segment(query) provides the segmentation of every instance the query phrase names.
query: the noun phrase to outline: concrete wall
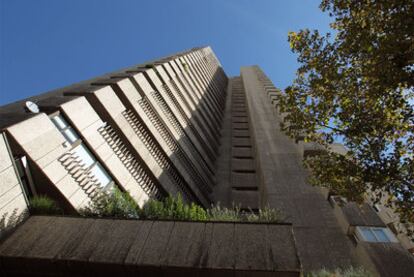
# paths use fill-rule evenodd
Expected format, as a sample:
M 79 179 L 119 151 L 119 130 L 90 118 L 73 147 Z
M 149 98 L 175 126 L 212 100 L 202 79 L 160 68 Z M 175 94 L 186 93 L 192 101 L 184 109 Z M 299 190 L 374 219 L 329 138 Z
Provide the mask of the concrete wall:
M 351 264 L 361 264 L 377 276 L 408 276 L 414 265 L 414 258 L 398 243 L 392 242 L 386 243 L 355 241 L 353 237 L 355 226 L 368 226 L 385 227 L 384 223 L 367 203 L 360 205 L 351 202 L 340 205 L 334 203 L 330 208 L 328 204 L 328 191 L 310 186 L 305 182 L 308 174 L 302 167 L 301 161 L 304 156 L 311 155 L 325 150 L 316 145 L 299 142 L 289 138 L 280 130 L 279 125 L 284 115 L 279 113 L 276 106 L 278 93 L 270 81 L 258 67 L 242 68 L 242 76 L 246 89 L 250 111 L 255 123 L 252 127 L 256 135 L 257 155 L 262 167 L 263 177 L 263 185 L 267 187 L 267 200 L 269 204 L 282 210 L 293 224 L 299 256 L 302 261 L 305 272 L 323 267 L 341 267 Z M 346 154 L 346 150 L 342 145 L 332 144 L 330 150 L 342 154 Z
M 180 191 L 173 187 L 179 187 L 182 193 L 194 198 L 205 206 L 209 206 L 211 190 L 215 183 L 214 170 L 214 163 L 217 156 L 218 140 L 224 101 L 226 81 L 224 74 L 210 58 L 205 58 L 196 51 L 181 56 L 163 60 L 147 66 L 129 70 L 124 74 L 112 79 L 102 80 L 92 84 L 103 87 L 94 91 L 95 99 L 85 94 L 92 105 L 108 122 L 112 122 L 128 143 L 133 145 L 134 136 L 126 132 L 129 127 L 120 122 L 116 114 L 120 112 L 126 114 L 135 121 L 145 125 L 149 132 L 149 137 L 157 142 L 153 146 L 156 156 L 168 157 L 168 170 L 161 171 L 166 174 L 156 175 L 158 179 L 171 175 L 174 180 L 169 184 L 164 180 L 164 187 L 166 191 L 173 194 Z M 113 90 L 118 99 L 105 104 L 100 98 L 98 90 Z M 141 157 L 146 163 L 151 161 L 149 154 L 141 153 Z M 112 106 L 119 102 L 124 106 L 119 111 Z M 144 150 L 136 149 L 136 151 L 146 152 Z
M 149 197 L 148 191 L 144 191 L 145 187 L 140 184 L 136 178 L 131 174 L 133 173 L 122 160 L 122 155 L 118 155 L 111 146 L 103 133 L 103 129 L 107 128 L 107 124 L 103 122 L 96 112 L 84 97 L 81 97 L 61 105 L 61 109 L 66 116 L 77 130 L 88 147 L 93 152 L 114 178 L 116 183 L 129 193 L 139 205 L 142 205 Z
M 397 213 L 394 212 L 393 208 L 386 205 L 388 199 L 388 195 L 386 193 L 379 202 L 380 203 L 374 204 L 371 200 L 371 205 L 377 209 L 377 214 L 381 219 L 394 233 L 397 238 L 401 243 L 405 249 L 409 250 L 414 255 L 414 242 L 407 236 L 407 232 L 405 224 L 400 223 L 400 219 Z
M 86 205 L 97 196 L 99 190 L 94 177 L 79 161 L 71 147 L 52 123 L 47 114 L 60 111 L 79 134 L 83 142 L 108 172 L 116 183 L 131 194 L 136 201 L 141 205 L 150 197 L 181 193 L 189 201 L 197 202 L 208 207 L 211 201 L 210 194 L 215 183 L 215 161 L 217 157 L 227 78 L 216 58 L 210 48 L 198 48 L 156 61 L 144 66 L 132 67 L 112 75 L 108 74 L 99 79 L 62 89 L 39 98 L 38 104 L 42 113 L 37 115 L 26 112 L 15 116 L 27 119 L 7 128 L 17 149 L 28 157 L 35 169 L 34 176 L 42 193 L 47 193 L 68 202 L 70 207 L 75 210 Z M 12 113 L 20 111 L 20 106 L 6 108 Z
M 139 89 L 142 92 L 142 96 L 132 83 L 130 79 L 124 79 L 118 82 L 117 83 L 118 90 L 116 90 L 117 94 L 122 100 L 124 104 L 130 107 L 131 113 L 142 122 L 144 122 L 149 131 L 157 142 L 158 142 L 159 146 L 174 166 L 175 167 L 168 170 L 177 170 L 191 188 L 201 199 L 206 197 L 202 195 L 201 186 L 194 186 L 195 183 L 201 183 L 203 181 L 191 162 L 178 141 L 172 136 L 170 129 L 171 127 L 168 121 L 164 121 L 157 111 L 151 103 L 148 95 L 145 95 L 146 87 L 149 86 L 143 74 L 139 73 L 134 75 L 134 79 Z
M 19 217 L 26 212 L 28 207 L 22 186 L 20 183 L 18 174 L 13 164 L 13 158 L 9 150 L 7 143 L 6 138 L 4 133 L 0 133 L 0 220 L 4 220 L 3 224 L 7 226 L 14 223 L 13 220 Z
M 57 190 L 70 204 L 74 209 L 78 209 L 87 205 L 90 199 L 86 191 L 79 183 L 70 172 L 70 169 L 66 167 L 64 162 L 61 160 L 64 155 L 68 155 L 70 148 L 66 143 L 65 139 L 46 114 L 41 113 L 27 120 L 7 128 L 7 131 L 13 139 L 21 148 L 30 161 L 40 170 L 39 174 L 43 175 L 49 183 L 54 185 Z M 49 184 L 37 183 L 36 185 L 44 191 L 48 191 Z
M 134 154 L 139 156 L 143 160 L 153 176 L 154 176 L 165 190 L 173 194 L 177 193 L 177 188 L 174 187 L 171 177 L 164 173 L 162 160 L 157 159 L 163 155 L 153 142 L 155 138 L 143 134 L 144 130 L 139 127 L 140 121 L 137 122 L 133 119 L 131 120 L 130 110 L 126 108 L 110 86 L 106 86 L 93 92 L 93 96 L 87 96 L 92 102 L 97 111 L 111 126 L 123 141 Z
M 199 193 L 200 187 L 194 187 L 192 192 L 188 191 L 188 186 L 197 184 L 183 168 L 183 164 L 178 163 L 176 155 L 180 153 L 174 153 L 156 125 L 162 124 L 164 128 L 168 128 L 167 133 L 173 135 L 172 130 L 176 131 L 175 136 L 169 138 L 173 143 L 182 146 L 189 146 L 184 139 L 184 129 L 178 121 L 174 121 L 175 115 L 158 92 L 155 92 L 148 80 L 143 74 L 134 74 L 133 81 L 140 91 L 132 85 L 129 79 L 122 79 L 106 86 L 98 87 L 91 93 L 84 94 L 98 113 L 114 130 L 128 148 L 139 156 L 165 191 L 173 195 L 179 192 L 192 201 L 200 201 L 203 205 L 208 206 L 208 200 Z M 193 159 L 196 165 L 201 161 Z M 151 76 L 158 81 L 155 76 L 153 71 Z M 195 193 L 196 198 L 192 198 L 191 193 Z M 194 153 L 187 150 L 187 155 Z M 199 171 L 201 176 L 206 173 Z M 191 176 L 199 176 L 198 173 Z M 193 169 L 193 165 L 188 168 Z
M 281 211 L 285 216 L 287 221 L 292 222 L 298 249 L 298 254 L 305 271 L 317 270 L 324 267 L 329 268 L 344 267 L 358 264 L 358 258 L 351 241 L 342 230 L 328 201 L 322 194 L 319 189 L 311 186 L 307 182 L 307 171 L 302 167 L 303 148 L 292 139 L 286 136 L 280 129 L 281 118 L 273 106 L 266 89 L 272 87 L 257 67 L 244 67 L 240 70 L 246 95 L 251 126 L 251 132 L 254 139 L 256 150 L 256 158 L 259 162 L 262 179 L 261 185 L 266 193 L 261 201 Z

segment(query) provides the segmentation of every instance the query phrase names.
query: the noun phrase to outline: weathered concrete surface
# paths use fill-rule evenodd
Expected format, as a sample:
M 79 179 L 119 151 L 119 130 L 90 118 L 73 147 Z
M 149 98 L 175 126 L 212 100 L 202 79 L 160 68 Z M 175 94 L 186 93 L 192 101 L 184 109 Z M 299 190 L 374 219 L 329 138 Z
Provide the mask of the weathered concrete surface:
M 258 170 L 262 178 L 260 184 L 267 193 L 261 195 L 262 201 L 280 209 L 288 216 L 287 220 L 292 222 L 300 258 L 305 272 L 323 267 L 327 268 L 342 267 L 352 264 L 359 264 L 363 266 L 376 276 L 408 276 L 413 272 L 414 258 L 398 243 L 381 243 L 358 241 L 352 238 L 354 226 L 373 226 L 386 227 L 368 204 L 359 206 L 354 203 L 347 203 L 342 206 L 334 205 L 330 208 L 328 204 L 327 191 L 309 186 L 306 182 L 306 174 L 301 161 L 304 156 L 311 155 L 325 150 L 314 144 L 298 143 L 286 137 L 279 129 L 279 124 L 284 115 L 279 113 L 277 109 L 277 96 L 278 92 L 258 67 L 242 68 L 242 78 L 246 85 L 246 92 L 248 96 L 248 104 L 251 115 L 252 129 L 251 135 L 254 142 L 253 149 L 257 149 Z M 345 148 L 333 144 L 330 149 L 341 154 L 345 153 Z
M 121 275 L 127 273 L 140 276 L 279 276 L 299 276 L 300 267 L 293 235 L 291 225 L 242 223 L 155 221 L 79 218 L 66 217 L 32 216 L 4 241 L 0 245 L 0 274 L 4 276 L 21 274 L 27 276 L 47 274 L 49 277 L 63 274 L 89 276 L 117 274 Z
M 123 161 L 121 154 L 114 151 L 110 143 L 102 133 L 102 129 L 108 126 L 99 116 L 87 100 L 83 97 L 79 97 L 62 105 L 61 108 L 67 118 L 76 129 L 83 139 L 90 147 L 92 151 L 106 167 L 116 181 L 116 183 L 126 191 L 128 191 L 137 203 L 141 206 L 150 197 L 133 175 L 133 171 L 129 169 Z
M 32 175 L 42 175 L 44 182 L 36 188 L 39 194 L 45 194 L 50 191 L 56 190 L 56 194 L 65 202 L 69 202 L 73 209 L 78 209 L 86 206 L 90 199 L 86 192 L 72 176 L 59 159 L 70 149 L 65 143 L 65 139 L 46 114 L 40 113 L 33 117 L 14 125 L 10 126 L 7 130 L 11 143 L 16 146 L 13 150 L 14 155 L 27 156 L 29 162 L 32 161 L 32 166 L 37 166 L 36 170 L 32 170 Z
M 250 122 L 250 127 L 251 138 L 254 142 L 256 157 L 260 166 L 260 173 L 262 177 L 261 185 L 264 192 L 261 196 L 261 202 L 275 208 L 280 209 L 288 221 L 292 222 L 298 247 L 298 252 L 305 271 L 317 270 L 324 267 L 331 268 L 357 264 L 356 254 L 352 243 L 341 229 L 328 202 L 317 189 L 306 183 L 306 173 L 302 166 L 302 159 L 303 151 L 295 141 L 287 137 L 279 128 L 280 118 L 275 113 L 275 109 L 268 97 L 254 67 L 242 67 L 241 75 L 246 93 Z
M 365 203 L 361 205 L 352 202 L 345 204 L 342 208 L 343 212 L 349 225 L 356 226 L 370 226 L 387 227 L 384 223 L 378 216 L 375 212 L 372 207 Z
M 7 141 L 6 135 L 4 133 L 0 133 L 0 219 L 3 219 L 5 226 L 13 224 L 13 217 L 19 217 L 26 212 L 27 208 L 27 204 L 23 189 L 20 183 L 19 178 L 17 171 L 14 167 L 12 158 Z M 0 236 L 2 231 L 4 231 L 0 229 Z
M 231 163 L 232 147 L 231 143 L 232 137 L 232 131 L 231 114 L 229 111 L 231 110 L 232 98 L 227 96 L 225 108 L 225 113 L 223 119 L 223 126 L 221 131 L 221 135 L 219 151 L 220 154 L 216 162 L 217 171 L 216 169 L 217 184 L 214 188 L 212 195 L 212 199 L 215 203 L 219 203 L 225 206 L 231 206 L 231 183 L 230 179 L 231 169 Z M 227 88 L 228 92 L 232 90 L 232 82 L 230 81 Z
M 361 242 L 361 247 L 363 247 L 366 252 L 375 266 L 377 272 L 379 272 L 381 276 L 412 276 L 414 271 L 414 259 L 413 255 L 409 254 L 399 243 L 373 243 Z
M 225 206 L 230 207 L 234 204 L 243 209 L 251 209 L 255 210 L 259 209 L 259 204 L 258 179 L 256 169 L 256 163 L 253 150 L 254 142 L 250 137 L 249 120 L 244 89 L 240 77 L 235 77 L 230 80 L 228 88 L 228 94 L 222 133 L 223 134 L 219 157 L 217 166 L 218 170 L 218 184 L 215 188 L 214 193 L 216 202 L 220 202 Z

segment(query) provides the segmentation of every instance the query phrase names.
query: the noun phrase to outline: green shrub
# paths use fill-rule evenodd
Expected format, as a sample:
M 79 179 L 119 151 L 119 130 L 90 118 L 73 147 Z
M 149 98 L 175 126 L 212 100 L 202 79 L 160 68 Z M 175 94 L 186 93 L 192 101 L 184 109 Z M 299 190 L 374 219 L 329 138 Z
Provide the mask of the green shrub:
M 245 211 L 241 211 L 240 207 L 233 203 L 232 208 L 221 207 L 219 202 L 217 205 L 212 205 L 210 209 L 208 210 L 209 220 L 216 221 L 237 221 L 260 222 L 280 222 L 284 219 L 281 212 L 279 210 L 268 207 L 268 206 L 263 209 L 260 209 L 257 214 L 251 210 L 247 212 Z
M 55 201 L 46 196 L 42 195 L 38 195 L 40 196 L 35 196 L 30 199 L 29 202 L 29 208 L 30 214 L 45 215 L 63 214 L 62 213 L 62 211 Z
M 164 219 L 179 220 L 200 221 L 207 220 L 207 214 L 205 210 L 200 206 L 193 203 L 189 204 L 185 204 L 180 194 L 175 197 L 169 196 L 162 201 L 151 199 L 146 202 L 141 210 L 140 214 L 141 218 L 152 219 Z
M 13 210 L 11 214 L 7 213 L 7 212 L 1 215 L 0 222 L 0 239 L 4 236 L 5 236 L 12 231 L 28 216 L 28 212 L 26 208 L 24 211 L 19 211 L 17 208 Z
M 265 209 L 259 210 L 258 214 L 242 212 L 239 207 L 233 204 L 232 208 L 221 207 L 219 203 L 216 205 L 212 205 L 210 209 L 206 209 L 194 203 L 189 204 L 185 203 L 181 195 L 173 196 L 169 196 L 162 200 L 148 199 L 141 209 L 127 192 L 122 192 L 115 188 L 112 193 L 102 193 L 97 201 L 91 202 L 89 206 L 81 210 L 80 213 L 85 216 L 111 217 L 128 218 L 138 218 L 155 220 L 160 219 L 191 221 L 241 221 L 264 222 L 280 222 L 282 218 L 281 214 L 278 210 L 267 207 Z
M 373 275 L 362 267 L 355 268 L 351 266 L 351 267 L 344 269 L 337 269 L 333 271 L 331 271 L 324 269 L 314 272 L 309 273 L 306 277 L 370 277 Z
M 283 220 L 283 218 L 279 210 L 273 209 L 269 207 L 259 210 L 259 214 L 255 214 L 252 212 L 242 212 L 239 206 L 233 204 L 231 208 L 222 207 L 219 202 L 217 205 L 212 205 L 210 209 L 206 209 L 194 203 L 188 204 L 184 203 L 181 195 L 174 197 L 170 196 L 161 201 L 151 199 L 146 202 L 140 212 L 140 217 L 148 219 L 166 219 L 177 220 L 200 221 L 240 221 L 263 222 L 279 222 Z
M 110 217 L 127 218 L 139 218 L 139 207 L 131 196 L 126 192 L 122 192 L 118 189 L 114 188 L 111 192 L 102 192 L 97 198 L 97 200 L 91 202 L 89 206 L 80 210 L 80 214 L 86 216 Z
M 284 217 L 281 211 L 277 209 L 271 208 L 268 206 L 267 205 L 264 209 L 260 209 L 259 212 L 259 221 L 272 222 L 280 222 L 284 220 Z
M 210 209 L 208 211 L 209 220 L 214 221 L 243 221 L 242 216 L 243 216 L 239 207 L 233 203 L 232 208 L 221 207 L 219 202 L 216 205 L 212 205 Z

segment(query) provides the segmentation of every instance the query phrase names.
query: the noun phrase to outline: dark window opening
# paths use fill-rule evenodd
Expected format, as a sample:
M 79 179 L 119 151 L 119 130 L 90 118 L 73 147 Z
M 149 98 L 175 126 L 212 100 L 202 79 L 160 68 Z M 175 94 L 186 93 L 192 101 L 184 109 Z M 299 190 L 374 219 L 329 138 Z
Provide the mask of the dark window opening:
M 256 170 L 232 170 L 232 172 L 237 173 L 256 173 Z
M 240 187 L 236 186 L 231 188 L 235 189 L 233 190 L 242 191 L 258 191 L 258 187 L 256 186 L 246 186 Z
M 31 198 L 36 192 L 32 177 L 28 163 L 26 156 L 21 156 L 19 157 L 15 157 L 15 162 L 18 173 L 26 195 Z

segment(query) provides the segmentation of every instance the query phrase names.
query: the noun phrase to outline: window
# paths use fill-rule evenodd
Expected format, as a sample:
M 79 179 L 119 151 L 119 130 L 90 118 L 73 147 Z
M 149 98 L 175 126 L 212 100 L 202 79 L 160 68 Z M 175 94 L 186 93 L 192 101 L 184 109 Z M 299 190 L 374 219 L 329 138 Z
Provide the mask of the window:
M 27 160 L 26 156 L 24 156 L 14 157 L 15 161 L 16 169 L 17 169 L 19 176 L 24 188 L 26 195 L 30 196 L 34 195 L 36 191 L 34 185 L 29 166 Z
M 101 188 L 112 187 L 111 184 L 113 183 L 112 179 L 109 174 L 105 169 L 99 162 L 91 151 L 87 147 L 82 141 L 77 133 L 64 118 L 62 114 L 57 114 L 59 115 L 52 116 L 51 119 L 54 124 L 57 128 L 62 134 L 68 142 L 72 145 L 74 154 L 81 160 L 81 166 L 88 171 L 90 171 L 98 181 Z
M 84 166 L 89 167 L 96 162 L 96 160 L 92 153 L 86 148 L 84 144 L 80 144 L 80 145 L 76 147 L 73 149 L 75 153 L 82 161 Z
M 112 180 L 111 178 L 106 171 L 99 162 L 97 162 L 92 166 L 91 171 L 98 180 L 100 184 L 104 187 L 108 185 L 108 184 L 112 182 Z
M 370 242 L 397 242 L 397 240 L 390 230 L 388 228 L 380 227 L 367 227 L 360 226 L 356 227 L 356 236 L 358 240 L 360 240 Z
M 381 211 L 380 205 L 376 204 L 375 205 L 374 203 L 373 208 L 377 213 Z
M 78 140 L 79 140 L 79 136 L 77 134 L 73 129 L 67 122 L 63 117 L 61 114 L 54 116 L 51 118 L 53 123 L 59 130 L 63 135 L 67 141 L 71 144 L 72 144 Z
M 330 195 L 329 197 L 329 201 L 331 205 L 332 207 L 333 205 L 333 207 L 337 205 L 342 206 L 346 205 L 347 203 L 347 202 L 346 198 L 336 195 Z

